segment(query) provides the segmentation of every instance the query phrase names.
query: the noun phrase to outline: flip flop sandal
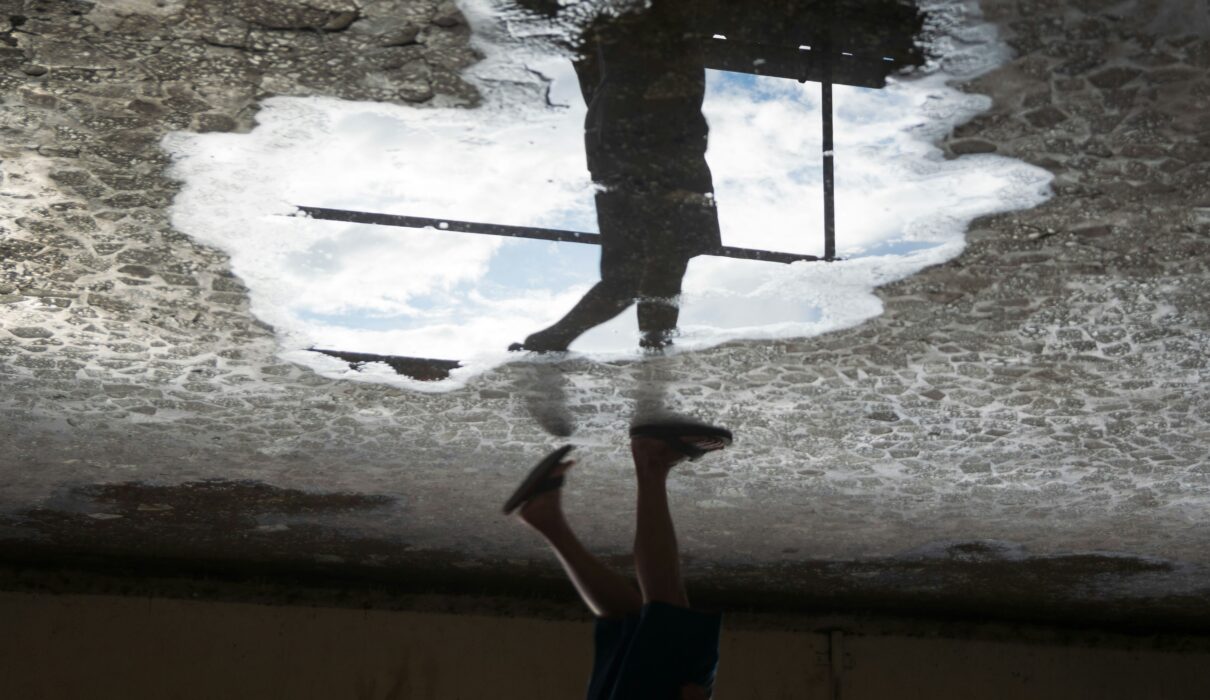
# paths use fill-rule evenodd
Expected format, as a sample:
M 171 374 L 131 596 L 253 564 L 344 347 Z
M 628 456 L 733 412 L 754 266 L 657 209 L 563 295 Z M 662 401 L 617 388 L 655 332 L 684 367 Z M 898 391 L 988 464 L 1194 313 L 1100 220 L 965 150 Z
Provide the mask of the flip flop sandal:
M 696 461 L 706 454 L 722 448 L 703 449 L 684 439 L 690 437 L 704 437 L 713 438 L 723 442 L 724 447 L 732 445 L 733 437 L 731 431 L 721 427 L 687 421 L 673 421 L 643 424 L 632 426 L 630 430 L 630 437 L 648 437 L 662 440 L 665 444 L 683 454 L 691 461 Z
M 550 477 L 550 472 L 554 470 L 574 447 L 573 445 L 565 445 L 550 453 L 533 468 L 513 494 L 505 503 L 503 509 L 504 514 L 508 515 L 529 500 L 542 493 L 560 488 L 564 482 L 563 476 Z

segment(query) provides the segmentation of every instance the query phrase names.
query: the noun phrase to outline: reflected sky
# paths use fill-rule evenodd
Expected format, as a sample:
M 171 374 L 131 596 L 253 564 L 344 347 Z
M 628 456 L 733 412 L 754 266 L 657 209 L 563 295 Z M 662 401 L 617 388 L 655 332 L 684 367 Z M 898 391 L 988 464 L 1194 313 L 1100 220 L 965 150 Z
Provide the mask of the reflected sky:
M 452 388 L 477 373 L 513 358 L 506 347 L 561 317 L 599 279 L 598 246 L 313 220 L 290 216 L 299 205 L 597 232 L 593 183 L 585 163 L 583 102 L 569 58 L 525 48 L 484 2 L 463 3 L 487 59 L 467 73 L 485 95 L 478 109 L 403 106 L 319 98 L 273 98 L 265 102 L 251 134 L 172 134 L 164 141 L 184 186 L 172 209 L 177 228 L 230 254 L 234 270 L 250 288 L 254 314 L 276 327 L 286 355 L 331 376 L 388 381 L 425 390 Z M 953 90 L 946 83 L 991 69 L 1005 56 L 992 27 L 981 22 L 973 5 L 948 3 L 931 8 L 944 21 L 933 39 L 938 58 L 878 90 L 838 86 L 834 90 L 837 262 L 781 264 L 710 256 L 693 257 L 684 278 L 676 351 L 699 349 L 737 338 L 804 337 L 856 324 L 882 311 L 872 288 L 955 256 L 969 220 L 988 213 L 1037 205 L 1047 197 L 1049 174 L 1021 162 L 988 154 L 945 160 L 933 142 L 987 106 L 986 98 Z M 723 245 L 817 255 L 823 252 L 820 85 L 784 79 L 709 70 L 703 111 L 710 128 L 707 152 Z M 303 352 L 310 347 L 412 357 L 456 359 L 464 364 L 444 386 L 422 385 L 377 366 L 355 373 L 338 360 Z M 603 358 L 638 356 L 638 330 L 633 309 L 577 338 L 570 350 Z

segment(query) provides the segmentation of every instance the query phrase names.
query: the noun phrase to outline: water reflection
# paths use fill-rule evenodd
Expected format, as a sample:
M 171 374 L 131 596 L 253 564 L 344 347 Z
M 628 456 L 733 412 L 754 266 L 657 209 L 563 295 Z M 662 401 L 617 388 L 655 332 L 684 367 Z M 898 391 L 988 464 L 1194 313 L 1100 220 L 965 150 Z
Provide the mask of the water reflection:
M 655 2 L 649 10 L 602 15 L 588 22 L 557 19 L 603 3 L 549 4 L 545 18 L 503 12 L 500 0 L 466 0 L 486 59 L 466 74 L 483 90 L 485 105 L 478 109 L 425 108 L 319 99 L 276 98 L 265 105 L 251 134 L 175 134 L 166 142 L 185 186 L 172 212 L 177 228 L 231 253 L 234 268 L 251 290 L 254 313 L 278 329 L 286 357 L 332 376 L 432 390 L 454 389 L 476 374 L 519 357 L 506 350 L 579 351 L 597 359 L 634 358 L 640 348 L 694 350 L 734 339 L 808 336 L 858 323 L 882 310 L 870 289 L 956 255 L 967 220 L 988 212 L 1033 205 L 1045 198 L 1046 174 L 997 155 L 944 160 L 931 142 L 983 107 L 983 98 L 950 89 L 946 82 L 996 65 L 992 30 L 937 0 L 928 10 L 962 40 L 939 45 L 962 74 L 946 73 L 940 60 L 880 91 L 890 74 L 923 60 L 914 38 L 924 15 L 907 4 Z M 821 80 L 836 82 L 836 255 L 842 262 L 826 263 L 828 162 Z M 531 35 L 557 36 L 572 60 L 528 47 Z M 279 216 L 300 206 L 320 221 Z

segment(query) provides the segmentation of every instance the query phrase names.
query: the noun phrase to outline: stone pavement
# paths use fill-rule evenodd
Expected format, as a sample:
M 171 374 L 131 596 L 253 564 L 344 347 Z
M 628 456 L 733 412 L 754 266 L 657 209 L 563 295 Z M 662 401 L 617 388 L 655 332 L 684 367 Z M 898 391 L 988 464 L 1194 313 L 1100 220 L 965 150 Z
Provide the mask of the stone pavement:
M 767 601 L 1178 625 L 1210 624 L 1210 495 L 1207 300 L 1210 295 L 1210 26 L 1199 3 L 995 1 L 982 9 L 1005 30 L 1018 58 L 965 88 L 994 97 L 992 110 L 962 127 L 943 145 L 950 156 L 996 151 L 1054 171 L 1055 197 L 1041 208 L 977 220 L 961 257 L 878 291 L 887 312 L 857 328 L 799 342 L 736 343 L 647 365 L 568 362 L 561 377 L 583 448 L 566 500 L 588 543 L 621 563 L 630 545 L 634 500 L 622 435 L 651 371 L 669 380 L 672 405 L 732 427 L 740 438 L 729 455 L 682 468 L 671 489 L 691 585 L 732 603 L 762 593 Z M 318 95 L 473 107 L 477 93 L 459 74 L 477 60 L 466 23 L 451 2 L 406 1 L 0 0 L 0 479 L 0 552 L 12 557 L 167 558 L 180 563 L 245 562 L 406 578 L 409 570 L 453 572 L 483 589 L 505 580 L 558 580 L 556 564 L 523 529 L 501 520 L 497 508 L 524 470 L 553 443 L 526 412 L 526 368 L 506 366 L 451 394 L 416 394 L 376 385 L 331 381 L 276 359 L 273 332 L 250 315 L 246 291 L 219 252 L 201 247 L 171 228 L 166 209 L 176 190 L 158 141 L 170 130 L 240 131 L 252 128 L 258 101 L 270 95 Z

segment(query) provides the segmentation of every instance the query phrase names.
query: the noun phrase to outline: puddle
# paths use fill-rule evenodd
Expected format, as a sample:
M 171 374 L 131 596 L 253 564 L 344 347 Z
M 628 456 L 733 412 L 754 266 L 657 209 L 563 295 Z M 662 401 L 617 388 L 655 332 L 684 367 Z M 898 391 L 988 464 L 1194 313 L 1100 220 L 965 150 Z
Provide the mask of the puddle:
M 502 363 L 533 356 L 527 350 L 565 350 L 605 360 L 698 350 L 732 340 L 806 337 L 859 324 L 883 310 L 872 289 L 959 255 L 965 229 L 976 216 L 1038 205 L 1048 197 L 1050 175 L 1037 167 L 990 153 L 946 160 L 934 143 L 990 105 L 988 99 L 949 87 L 999 66 L 1009 54 L 973 3 L 929 2 L 914 8 L 895 3 L 822 21 L 804 8 L 776 16 L 747 5 L 740 18 L 698 3 L 682 13 L 677 3 L 593 17 L 604 4 L 579 3 L 551 19 L 496 0 L 461 1 L 485 59 L 467 72 L 484 97 L 480 108 L 416 107 L 318 98 L 267 99 L 250 134 L 174 133 L 163 141 L 183 185 L 171 215 L 178 230 L 225 251 L 250 291 L 253 314 L 276 328 L 284 357 L 331 377 L 391 383 L 422 391 L 444 391 Z M 824 150 L 834 160 L 834 260 L 770 261 L 827 257 Z M 824 149 L 823 78 L 832 78 L 832 149 Z M 362 223 L 317 219 L 351 211 L 411 218 Z

